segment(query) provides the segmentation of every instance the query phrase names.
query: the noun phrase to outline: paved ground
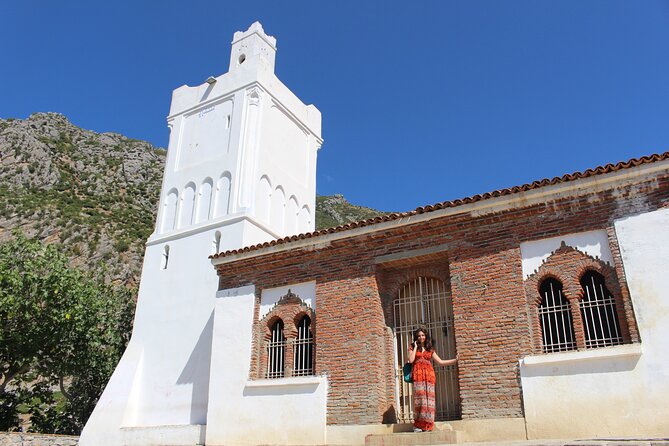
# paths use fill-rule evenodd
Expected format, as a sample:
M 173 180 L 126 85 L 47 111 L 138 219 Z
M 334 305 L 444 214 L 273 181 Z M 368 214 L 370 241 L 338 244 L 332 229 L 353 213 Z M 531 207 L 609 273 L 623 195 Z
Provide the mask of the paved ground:
M 608 439 L 586 440 L 536 440 L 514 441 L 491 442 L 459 443 L 465 446 L 669 446 L 669 438 L 664 438 L 660 439 Z

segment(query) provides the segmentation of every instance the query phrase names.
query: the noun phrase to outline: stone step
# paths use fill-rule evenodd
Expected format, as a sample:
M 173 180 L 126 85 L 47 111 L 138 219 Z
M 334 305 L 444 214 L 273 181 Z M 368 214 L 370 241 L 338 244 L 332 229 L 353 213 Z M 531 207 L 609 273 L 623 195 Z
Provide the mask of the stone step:
M 365 446 L 408 446 L 431 445 L 438 445 L 453 444 L 457 443 L 457 432 L 452 430 L 437 430 L 430 432 L 419 432 L 421 433 L 408 432 L 388 434 L 370 434 L 365 437 Z

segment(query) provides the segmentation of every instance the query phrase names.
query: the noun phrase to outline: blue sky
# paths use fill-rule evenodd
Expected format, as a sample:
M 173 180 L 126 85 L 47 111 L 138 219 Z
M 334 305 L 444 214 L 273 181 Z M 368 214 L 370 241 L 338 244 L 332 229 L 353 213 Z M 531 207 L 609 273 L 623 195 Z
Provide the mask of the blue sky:
M 0 117 L 24 118 L 36 111 L 61 112 L 77 125 L 97 131 L 115 131 L 165 148 L 169 134 L 165 122 L 172 90 L 183 84 L 197 85 L 209 76 L 226 72 L 232 35 L 258 19 L 278 44 L 276 71 L 279 78 L 306 103 L 314 103 L 322 112 L 324 145 L 319 154 L 317 188 L 320 195 L 340 193 L 354 203 L 388 211 L 402 211 L 637 157 L 669 150 L 669 1 L 403 1 L 113 1 L 28 1 L 5 1 L 0 12 Z

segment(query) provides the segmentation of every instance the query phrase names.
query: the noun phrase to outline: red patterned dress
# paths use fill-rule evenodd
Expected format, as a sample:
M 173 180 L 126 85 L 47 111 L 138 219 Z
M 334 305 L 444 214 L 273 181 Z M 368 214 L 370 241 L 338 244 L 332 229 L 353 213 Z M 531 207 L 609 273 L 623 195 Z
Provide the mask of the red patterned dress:
M 434 427 L 436 409 L 435 402 L 435 387 L 436 379 L 434 369 L 431 362 L 432 351 L 417 351 L 415 357 L 412 374 L 413 383 L 414 415 L 414 427 L 418 428 L 424 431 L 432 431 Z

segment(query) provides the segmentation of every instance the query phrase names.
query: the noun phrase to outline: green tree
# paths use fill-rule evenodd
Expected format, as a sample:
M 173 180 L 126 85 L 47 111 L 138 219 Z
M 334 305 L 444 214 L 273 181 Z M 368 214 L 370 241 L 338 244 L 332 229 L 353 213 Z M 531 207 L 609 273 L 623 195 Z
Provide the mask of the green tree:
M 94 275 L 71 267 L 61 248 L 55 245 L 44 245 L 37 240 L 32 240 L 16 232 L 13 239 L 0 245 L 0 355 L 0 429 L 11 429 L 17 425 L 16 411 L 22 408 L 31 416 L 31 430 L 42 432 L 78 434 L 87 420 L 124 350 L 130 336 L 134 311 L 133 293 L 123 287 L 117 287 L 107 283 L 103 271 Z

